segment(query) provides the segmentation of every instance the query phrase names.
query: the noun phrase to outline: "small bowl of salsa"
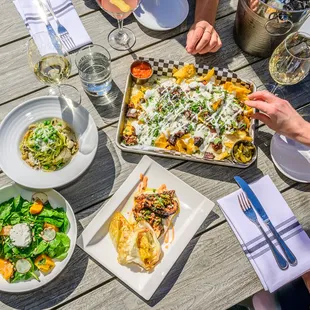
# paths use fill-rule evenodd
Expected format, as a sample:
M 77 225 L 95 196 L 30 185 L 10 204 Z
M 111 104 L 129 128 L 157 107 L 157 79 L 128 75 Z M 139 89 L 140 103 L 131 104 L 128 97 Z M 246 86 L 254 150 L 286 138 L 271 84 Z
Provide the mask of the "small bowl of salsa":
M 153 74 L 153 69 L 151 65 L 147 61 L 137 60 L 133 62 L 130 68 L 130 72 L 133 80 L 138 84 L 140 84 L 140 85 L 145 83 L 150 79 Z

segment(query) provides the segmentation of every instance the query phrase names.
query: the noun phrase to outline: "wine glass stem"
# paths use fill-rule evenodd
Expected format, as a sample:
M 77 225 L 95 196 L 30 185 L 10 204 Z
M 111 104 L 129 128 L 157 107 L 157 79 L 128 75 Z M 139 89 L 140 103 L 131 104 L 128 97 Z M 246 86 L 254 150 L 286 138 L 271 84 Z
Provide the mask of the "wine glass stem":
M 57 87 L 60 97 L 63 95 L 61 89 L 60 85 L 58 84 L 57 83 Z
M 125 46 L 128 42 L 129 38 L 127 34 L 123 29 L 123 19 L 117 19 L 118 25 L 118 31 L 116 35 L 116 42 L 118 42 L 118 44 L 123 45 Z
M 117 19 L 118 24 L 119 34 L 122 35 L 123 33 L 123 19 Z
M 275 94 L 279 86 L 279 84 L 275 84 L 273 87 L 273 89 L 271 91 L 272 94 Z

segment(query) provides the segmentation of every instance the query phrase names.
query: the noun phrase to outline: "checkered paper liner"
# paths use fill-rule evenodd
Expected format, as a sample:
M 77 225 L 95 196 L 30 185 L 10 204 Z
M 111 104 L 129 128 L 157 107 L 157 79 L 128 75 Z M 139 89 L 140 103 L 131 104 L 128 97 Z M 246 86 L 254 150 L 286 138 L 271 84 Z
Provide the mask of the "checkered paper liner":
M 149 62 L 153 69 L 154 74 L 160 76 L 173 76 L 173 69 L 176 68 L 178 69 L 189 63 L 170 60 L 158 59 L 143 57 L 139 57 L 139 60 L 143 60 Z M 236 73 L 233 72 L 226 68 L 222 68 L 214 67 L 215 73 L 216 81 L 223 85 L 226 82 L 230 82 L 241 85 L 253 90 L 253 84 L 244 81 L 239 78 Z M 205 65 L 194 64 L 198 75 L 207 74 L 213 67 Z
M 168 150 L 151 146 L 136 145 L 132 146 L 128 146 L 123 143 L 118 143 L 118 145 L 123 151 L 149 155 L 154 155 L 184 160 L 196 161 L 206 163 L 243 168 L 247 167 L 251 164 L 240 164 L 235 162 L 229 158 L 222 160 L 212 160 L 202 158 L 195 154 L 190 155 L 173 150 Z M 195 64 L 198 75 L 206 74 L 210 69 L 214 68 L 215 70 L 214 74 L 218 83 L 223 84 L 226 82 L 231 82 L 235 84 L 244 86 L 248 88 L 253 92 L 255 91 L 255 86 L 252 82 L 247 82 L 239 78 L 237 74 L 225 68 L 212 67 L 212 68 L 206 65 L 201 65 Z M 174 67 L 175 68 L 179 69 L 188 63 L 176 61 L 143 57 L 139 57 L 138 60 L 143 60 L 149 62 L 153 69 L 153 74 L 160 76 L 172 76 Z M 253 121 L 250 133 L 254 141 L 254 123 Z M 118 141 L 121 141 L 121 136 L 120 125 L 119 123 L 118 136 Z M 125 120 L 125 113 L 121 119 Z M 123 113 L 127 110 L 124 108 Z

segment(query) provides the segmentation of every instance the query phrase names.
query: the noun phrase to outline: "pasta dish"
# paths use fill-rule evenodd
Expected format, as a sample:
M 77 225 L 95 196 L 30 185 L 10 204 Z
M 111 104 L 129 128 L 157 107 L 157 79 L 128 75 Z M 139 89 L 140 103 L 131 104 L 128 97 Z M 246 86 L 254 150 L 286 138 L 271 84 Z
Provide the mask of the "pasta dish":
M 78 150 L 78 143 L 74 132 L 68 125 L 67 123 L 60 119 L 54 118 L 55 119 L 42 121 L 29 126 L 28 130 L 24 136 L 20 145 L 20 149 L 22 154 L 22 159 L 34 169 L 41 169 L 45 171 L 54 171 L 62 168 L 71 160 L 73 156 Z

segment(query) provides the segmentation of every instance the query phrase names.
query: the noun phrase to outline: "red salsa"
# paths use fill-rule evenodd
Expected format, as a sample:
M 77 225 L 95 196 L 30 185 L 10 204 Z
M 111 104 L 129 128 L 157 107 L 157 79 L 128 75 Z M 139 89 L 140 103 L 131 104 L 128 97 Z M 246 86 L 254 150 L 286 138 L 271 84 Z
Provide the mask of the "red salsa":
M 138 62 L 138 63 L 133 65 L 131 68 L 131 72 L 134 77 L 138 78 L 142 78 L 142 79 L 150 77 L 152 74 L 152 70 L 151 65 L 145 62 Z

